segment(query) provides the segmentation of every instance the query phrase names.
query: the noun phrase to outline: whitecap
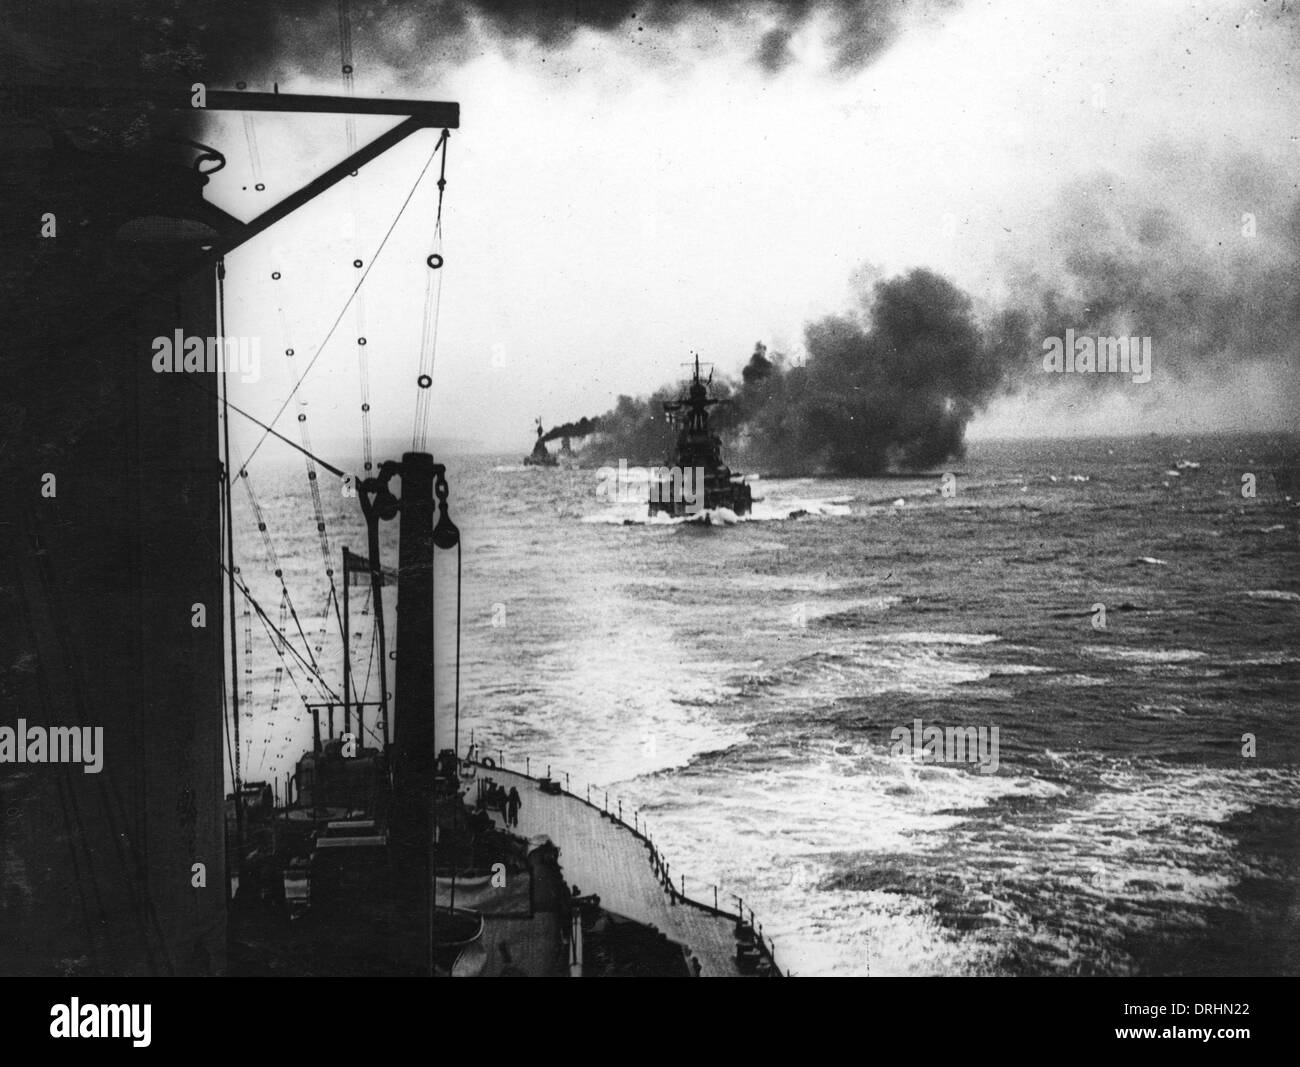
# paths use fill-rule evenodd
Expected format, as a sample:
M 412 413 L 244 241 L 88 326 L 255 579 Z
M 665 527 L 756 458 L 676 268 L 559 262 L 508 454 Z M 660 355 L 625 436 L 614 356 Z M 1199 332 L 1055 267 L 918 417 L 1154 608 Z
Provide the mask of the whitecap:
M 1154 664 L 1186 662 L 1205 658 L 1207 654 L 1201 651 L 1186 649 L 1136 649 L 1102 646 L 1083 646 L 1082 651 L 1086 654 L 1099 658 Z
M 974 634 L 950 632 L 915 631 L 876 635 L 864 639 L 868 643 L 905 644 L 939 644 L 973 646 L 989 644 L 1000 640 L 1000 636 L 995 634 Z

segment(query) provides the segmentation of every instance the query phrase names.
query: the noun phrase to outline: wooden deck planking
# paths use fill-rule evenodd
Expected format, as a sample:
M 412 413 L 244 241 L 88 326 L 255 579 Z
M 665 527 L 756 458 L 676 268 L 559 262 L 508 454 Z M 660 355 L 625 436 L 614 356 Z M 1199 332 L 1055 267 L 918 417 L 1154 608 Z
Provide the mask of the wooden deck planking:
M 526 837 L 546 834 L 560 850 L 559 862 L 567 884 L 579 887 L 582 894 L 598 893 L 603 908 L 659 929 L 671 939 L 686 944 L 701 966 L 701 976 L 739 976 L 734 957 L 736 946 L 732 921 L 687 904 L 673 903 L 654 873 L 648 846 L 631 831 L 574 797 L 543 793 L 531 779 L 498 768 L 479 770 L 507 788 L 518 788 L 522 798 L 518 827 L 512 831 Z M 493 812 L 493 818 L 500 824 L 501 814 Z

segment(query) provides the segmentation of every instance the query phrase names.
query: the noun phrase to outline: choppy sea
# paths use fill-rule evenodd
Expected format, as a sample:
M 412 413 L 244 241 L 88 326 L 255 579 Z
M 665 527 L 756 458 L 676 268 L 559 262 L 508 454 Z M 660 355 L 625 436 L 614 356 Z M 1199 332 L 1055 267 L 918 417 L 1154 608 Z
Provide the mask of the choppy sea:
M 800 975 L 1300 974 L 1300 528 L 1299 437 L 1150 437 L 977 443 L 945 472 L 883 479 L 756 479 L 754 516 L 730 525 L 644 521 L 644 507 L 599 500 L 597 471 L 526 468 L 517 456 L 448 456 L 451 515 L 462 532 L 460 746 L 568 777 L 569 787 L 635 810 L 694 896 L 741 896 L 775 942 L 780 965 Z M 321 672 L 317 682 L 295 660 L 282 672 L 261 618 L 239 615 L 242 776 L 282 781 L 312 736 L 303 700 L 341 691 L 341 645 L 325 560 L 342 595 L 340 548 L 366 549 L 358 502 L 322 475 L 323 546 L 302 458 L 267 456 L 249 470 L 266 536 L 244 488 L 235 497 L 237 563 L 274 629 L 281 623 L 280 567 L 293 605 L 284 633 Z M 923 725 L 999 728 L 998 769 L 925 761 L 891 751 L 892 732 Z M 440 734 L 449 746 L 454 735 L 456 552 L 438 558 Z M 351 588 L 352 665 L 358 688 L 373 701 L 379 690 L 367 589 Z M 395 522 L 383 532 L 387 562 L 395 565 Z

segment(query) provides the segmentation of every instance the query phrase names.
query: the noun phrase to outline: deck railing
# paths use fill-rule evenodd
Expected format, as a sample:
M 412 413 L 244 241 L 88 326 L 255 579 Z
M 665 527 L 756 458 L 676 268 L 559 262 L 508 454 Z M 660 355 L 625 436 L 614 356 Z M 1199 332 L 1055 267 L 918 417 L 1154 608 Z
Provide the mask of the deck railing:
M 783 970 L 777 962 L 775 946 L 771 938 L 764 935 L 762 925 L 738 894 L 723 893 L 716 884 L 707 883 L 701 888 L 712 891 L 712 905 L 687 894 L 688 879 L 683 871 L 677 875 L 678 881 L 674 881 L 671 866 L 649 833 L 648 822 L 637 809 L 630 809 L 634 821 L 630 824 L 625 821 L 623 800 L 615 795 L 613 808 L 609 791 L 602 787 L 595 788 L 596 800 L 592 799 L 593 787 L 588 782 L 583 795 L 572 791 L 569 772 L 552 772 L 552 765 L 546 765 L 546 776 L 540 777 L 532 775 L 531 757 L 524 756 L 524 770 L 508 766 L 503 749 L 491 749 L 472 743 L 465 761 L 488 770 L 499 770 L 520 776 L 538 783 L 544 781 L 559 782 L 562 775 L 561 793 L 594 809 L 639 839 L 648 848 L 652 869 L 674 904 L 684 904 L 739 924 L 748 924 L 754 933 L 755 946 L 768 961 L 775 976 L 790 977 L 792 973 Z M 721 901 L 736 901 L 738 912 L 723 907 Z M 484 764 L 484 757 L 490 758 L 494 750 L 497 756 L 490 764 Z

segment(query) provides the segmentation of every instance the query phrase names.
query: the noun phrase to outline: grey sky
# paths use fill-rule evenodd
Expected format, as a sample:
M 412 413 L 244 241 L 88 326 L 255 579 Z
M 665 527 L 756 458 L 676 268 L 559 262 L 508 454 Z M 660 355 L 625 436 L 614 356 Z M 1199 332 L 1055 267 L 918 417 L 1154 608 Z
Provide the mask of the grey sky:
M 427 69 L 383 67 L 384 35 L 403 32 L 394 23 L 357 26 L 356 92 L 460 100 L 463 126 L 451 139 L 444 225 L 446 259 L 432 411 L 433 434 L 526 451 L 537 414 L 549 425 L 606 410 L 620 393 L 645 393 L 675 376 L 692 349 L 736 375 L 758 340 L 797 355 L 805 322 L 855 305 L 854 280 L 925 265 L 946 275 L 988 309 L 1015 295 L 1018 276 L 1054 277 L 1062 190 L 1092 174 L 1174 213 L 1212 264 L 1287 262 L 1281 212 L 1296 201 L 1300 98 L 1294 23 L 1273 4 L 980 0 L 905 21 L 890 46 L 861 68 L 836 69 L 824 19 L 805 22 L 788 42 L 792 60 L 775 75 L 753 61 L 763 19 L 712 25 L 706 20 L 608 33 L 580 32 L 561 49 L 481 35 L 459 62 L 442 62 L 432 41 Z M 230 258 L 228 332 L 262 338 L 262 380 L 234 386 L 234 395 L 264 418 L 283 402 L 291 372 L 304 370 L 358 275 L 353 258 L 369 260 L 435 142 L 428 133 L 415 138 Z M 429 172 L 363 290 L 374 433 L 409 442 L 436 187 Z M 344 152 L 343 120 L 259 116 L 252 125 L 266 191 L 255 191 L 243 119 L 224 115 L 207 135 L 231 157 L 209 195 L 242 218 L 265 208 Z M 1294 397 L 1294 374 L 1280 390 L 1274 368 L 1232 374 L 1213 394 L 1168 383 L 1161 413 L 1170 428 L 1284 425 Z M 314 441 L 357 450 L 361 419 L 355 316 L 350 310 L 304 386 Z M 1142 397 L 1115 391 L 1102 403 L 1007 399 L 974 422 L 972 434 L 1153 428 Z M 339 92 L 337 52 L 249 76 L 251 89 L 278 77 L 284 91 Z M 358 121 L 358 139 L 367 140 L 388 123 Z M 355 193 L 357 244 L 343 235 Z M 1257 215 L 1257 235 L 1241 235 L 1242 214 Z M 291 434 L 296 405 L 276 425 Z

